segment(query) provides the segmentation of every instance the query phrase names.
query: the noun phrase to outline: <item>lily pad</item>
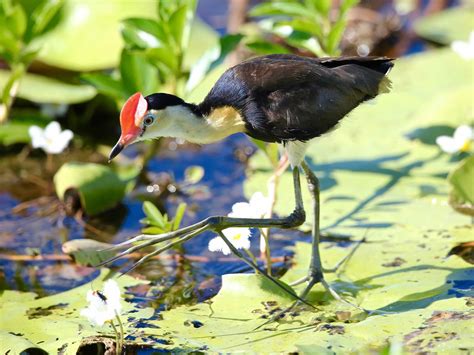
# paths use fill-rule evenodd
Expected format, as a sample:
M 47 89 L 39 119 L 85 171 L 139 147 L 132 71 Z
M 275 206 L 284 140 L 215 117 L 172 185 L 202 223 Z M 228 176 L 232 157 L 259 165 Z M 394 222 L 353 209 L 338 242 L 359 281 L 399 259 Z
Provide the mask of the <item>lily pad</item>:
M 35 74 L 27 73 L 21 80 L 17 96 L 37 103 L 67 104 L 71 104 L 83 102 L 89 100 L 97 94 L 95 88 L 89 85 L 75 85 L 63 82 L 47 77 Z M 9 78 L 10 72 L 6 70 L 0 70 L 0 90 L 2 90 Z
M 116 67 L 120 59 L 120 54 L 123 47 L 123 41 L 120 34 L 120 20 L 131 17 L 147 17 L 154 16 L 156 7 L 155 1 L 149 1 L 141 2 L 139 6 L 133 2 L 117 0 L 95 1 L 76 1 L 68 0 L 63 7 L 59 24 L 42 38 L 42 47 L 38 56 L 38 60 L 56 67 L 77 71 L 88 71 Z
M 119 176 L 106 166 L 92 163 L 88 163 L 68 162 L 60 168 L 54 177 L 54 181 L 57 195 L 63 201 L 69 197 L 74 198 L 78 196 L 82 207 L 87 214 L 92 215 L 103 212 L 117 205 L 123 199 L 127 187 L 127 183 L 120 179 Z
M 470 32 L 473 31 L 474 17 L 474 9 L 471 4 L 470 6 L 456 7 L 449 9 L 427 16 L 421 18 L 415 22 L 414 27 L 416 33 L 420 36 L 438 43 L 448 45 L 455 40 L 468 40 Z
M 452 189 L 450 195 L 450 202 L 453 208 L 460 212 L 474 217 L 474 155 L 467 158 L 450 174 L 449 179 Z
M 329 282 L 346 298 L 364 307 L 386 313 L 379 315 L 366 316 L 356 309 L 332 299 L 321 286 L 316 286 L 310 294 L 310 299 L 317 308 L 313 310 L 306 306 L 296 308 L 294 312 L 277 323 L 264 324 L 272 314 L 291 303 L 291 298 L 261 276 L 249 275 L 225 275 L 220 293 L 207 303 L 190 306 L 184 306 L 162 313 L 163 320 L 154 322 L 165 332 L 170 332 L 171 341 L 187 349 L 206 349 L 211 352 L 291 352 L 303 347 L 309 349 L 329 349 L 337 354 L 362 352 L 371 347 L 379 348 L 395 337 L 402 339 L 403 345 L 415 351 L 455 351 L 459 348 L 472 346 L 469 336 L 469 325 L 474 317 L 466 303 L 473 294 L 471 287 L 474 274 L 472 268 L 466 268 L 462 260 L 453 258 L 436 264 L 432 260 L 443 260 L 446 250 L 446 240 L 435 231 L 428 233 L 424 246 L 417 240 L 418 232 L 412 228 L 398 228 L 382 234 L 377 234 L 372 243 L 363 244 L 339 275 L 328 275 Z M 285 277 L 284 281 L 294 281 L 307 273 L 311 249 L 309 243 L 297 243 L 295 250 L 295 265 Z M 335 264 L 348 250 L 344 247 L 329 246 L 323 248 L 323 262 L 328 266 Z M 450 244 L 469 239 L 470 229 L 464 228 L 448 231 Z M 398 267 L 385 266 L 398 256 L 402 256 L 407 262 Z M 171 351 L 174 346 L 162 346 Z M 423 340 L 418 343 L 411 339 L 415 338 Z M 417 333 L 426 327 L 430 330 Z
M 105 268 L 92 285 L 87 284 L 60 294 L 37 299 L 32 298 L 30 293 L 23 293 L 16 291 L 4 291 L 0 298 L 0 352 L 18 354 L 29 349 L 33 348 L 40 353 L 57 353 L 59 348 L 63 354 L 76 354 L 82 339 L 99 334 L 109 336 L 114 336 L 112 330 L 106 326 L 100 327 L 94 327 L 84 318 L 80 316 L 80 310 L 87 306 L 86 295 L 89 290 L 102 288 L 102 282 L 109 276 L 109 272 Z M 122 301 L 125 334 L 139 338 L 140 331 L 136 324 L 141 320 L 151 317 L 154 309 L 148 308 L 138 308 L 134 304 Z M 116 279 L 121 289 L 144 283 L 128 276 L 124 276 Z
M 133 2 L 117 0 L 95 1 L 79 1 L 67 0 L 61 14 L 61 20 L 57 26 L 42 38 L 42 47 L 37 60 L 39 60 L 50 65 L 69 70 L 80 71 L 91 71 L 117 67 L 120 60 L 120 54 L 124 45 L 120 32 L 122 20 L 129 18 L 156 18 L 156 0 L 140 2 L 139 6 Z M 185 56 L 185 63 L 187 67 L 212 46 L 217 42 L 217 34 L 201 21 L 195 20 L 191 32 L 190 47 Z

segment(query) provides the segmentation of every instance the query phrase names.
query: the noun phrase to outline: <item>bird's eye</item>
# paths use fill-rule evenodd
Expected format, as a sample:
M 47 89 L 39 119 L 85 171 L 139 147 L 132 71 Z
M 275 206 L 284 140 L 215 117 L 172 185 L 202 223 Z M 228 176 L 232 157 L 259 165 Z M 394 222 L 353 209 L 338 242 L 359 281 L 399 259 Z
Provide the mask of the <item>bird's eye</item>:
M 145 126 L 151 126 L 149 125 L 153 124 L 155 117 L 152 115 L 148 115 L 144 118 L 143 122 Z

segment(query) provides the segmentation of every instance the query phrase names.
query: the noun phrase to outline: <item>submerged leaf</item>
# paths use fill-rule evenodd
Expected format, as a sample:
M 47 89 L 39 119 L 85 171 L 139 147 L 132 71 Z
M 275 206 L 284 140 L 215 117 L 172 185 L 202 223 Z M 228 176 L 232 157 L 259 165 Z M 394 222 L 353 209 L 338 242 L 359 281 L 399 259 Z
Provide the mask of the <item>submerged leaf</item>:
M 113 246 L 112 244 L 99 242 L 94 240 L 88 239 L 75 239 L 63 243 L 62 247 L 62 251 L 66 254 L 70 255 L 74 260 L 77 264 L 87 266 L 95 266 L 108 259 L 114 256 L 116 253 L 115 251 L 105 250 Z

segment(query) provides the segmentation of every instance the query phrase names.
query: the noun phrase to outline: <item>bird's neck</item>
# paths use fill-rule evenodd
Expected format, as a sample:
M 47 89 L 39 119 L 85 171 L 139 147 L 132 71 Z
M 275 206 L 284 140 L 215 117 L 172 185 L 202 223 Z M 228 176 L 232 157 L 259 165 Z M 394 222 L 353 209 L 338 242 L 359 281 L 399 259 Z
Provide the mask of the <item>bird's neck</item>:
M 229 106 L 224 106 L 213 108 L 204 114 L 197 105 L 188 104 L 185 106 L 173 106 L 167 108 L 167 115 L 173 124 L 169 126 L 170 130 L 167 135 L 184 139 L 192 143 L 205 144 L 215 142 L 235 133 L 241 132 L 245 132 L 245 123 L 238 111 Z

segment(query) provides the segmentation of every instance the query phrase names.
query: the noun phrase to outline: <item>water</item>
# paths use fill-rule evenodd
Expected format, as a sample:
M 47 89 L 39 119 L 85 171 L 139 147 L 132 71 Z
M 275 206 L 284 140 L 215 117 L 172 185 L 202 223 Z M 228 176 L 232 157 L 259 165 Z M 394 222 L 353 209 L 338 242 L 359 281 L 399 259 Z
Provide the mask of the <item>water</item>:
M 138 234 L 142 226 L 139 221 L 144 217 L 140 195 L 125 198 L 121 206 L 102 215 L 89 218 L 85 216 L 84 221 L 102 233 L 98 234 L 76 219 L 65 215 L 58 200 L 54 197 L 51 174 L 42 171 L 43 160 L 33 157 L 21 162 L 14 158 L 4 159 L 5 168 L 2 173 L 0 193 L 0 204 L 2 208 L 0 215 L 0 288 L 35 292 L 42 296 L 59 293 L 90 281 L 99 274 L 95 268 L 78 266 L 62 253 L 61 247 L 64 242 L 75 239 L 88 238 L 116 244 Z M 183 180 L 185 169 L 193 164 L 204 167 L 205 175 L 199 184 L 200 190 L 194 194 L 172 193 L 164 200 L 160 200 L 165 210 L 172 216 L 178 204 L 185 201 L 189 206 L 182 223 L 183 226 L 197 222 L 211 215 L 228 214 L 235 202 L 246 201 L 242 188 L 245 177 L 245 160 L 255 149 L 244 135 L 235 135 L 219 143 L 203 146 L 176 144 L 174 140 L 168 141 L 158 155 L 149 162 L 148 169 L 155 174 L 171 174 L 178 183 Z M 191 293 L 187 299 L 174 299 L 177 303 L 192 302 L 210 297 L 217 292 L 220 284 L 219 275 L 238 272 L 253 272 L 248 266 L 232 257 L 224 258 L 222 254 L 212 253 L 207 249 L 208 241 L 216 235 L 212 233 L 204 233 L 182 245 L 182 249 L 165 253 L 163 260 L 152 261 L 137 269 L 136 273 L 144 276 L 162 286 L 164 290 L 156 299 L 146 300 L 158 308 L 166 296 L 166 289 L 174 289 L 175 293 Z M 290 234 L 284 233 L 287 237 L 275 238 L 272 244 L 276 255 L 290 254 L 283 249 L 294 242 L 296 231 Z M 252 250 L 258 255 L 258 236 L 254 233 Z M 130 260 L 116 262 L 112 267 L 116 269 L 127 266 Z M 77 151 L 73 156 L 80 160 L 89 154 Z M 138 185 L 136 189 L 151 197 L 144 185 Z M 173 258 L 174 254 L 183 254 L 189 258 Z M 134 148 L 124 154 L 135 154 Z M 20 203 L 34 200 L 26 206 Z M 20 211 L 18 206 L 25 206 Z

